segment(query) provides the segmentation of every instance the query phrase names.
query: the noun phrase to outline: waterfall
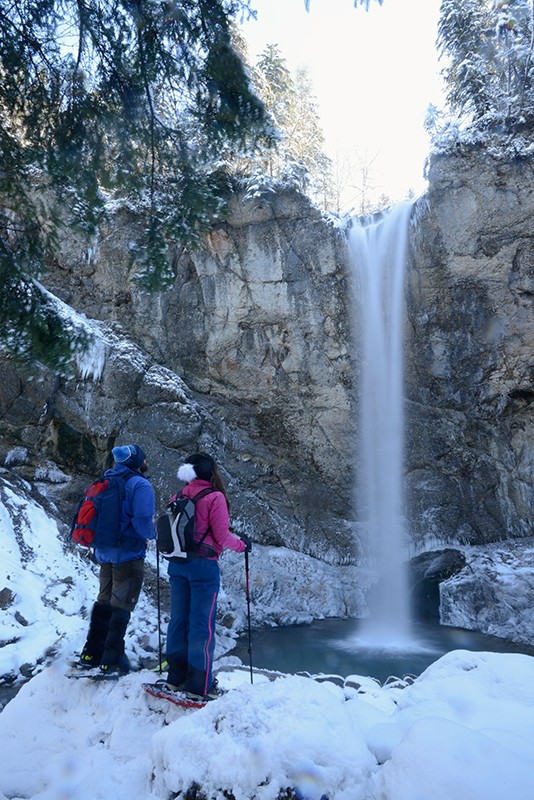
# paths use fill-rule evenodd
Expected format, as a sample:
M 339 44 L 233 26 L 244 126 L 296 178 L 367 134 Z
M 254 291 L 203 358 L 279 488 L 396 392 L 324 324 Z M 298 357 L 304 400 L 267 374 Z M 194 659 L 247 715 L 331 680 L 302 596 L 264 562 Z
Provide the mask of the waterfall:
M 364 640 L 383 645 L 402 643 L 410 640 L 410 612 L 405 562 L 407 558 L 403 481 L 404 443 L 403 378 L 404 281 L 410 213 L 414 203 L 398 204 L 388 212 L 361 220 L 354 220 L 349 237 L 356 303 L 356 339 L 358 344 L 359 446 L 356 495 L 358 521 L 365 558 L 379 577 L 368 598 L 370 615 L 362 635 Z

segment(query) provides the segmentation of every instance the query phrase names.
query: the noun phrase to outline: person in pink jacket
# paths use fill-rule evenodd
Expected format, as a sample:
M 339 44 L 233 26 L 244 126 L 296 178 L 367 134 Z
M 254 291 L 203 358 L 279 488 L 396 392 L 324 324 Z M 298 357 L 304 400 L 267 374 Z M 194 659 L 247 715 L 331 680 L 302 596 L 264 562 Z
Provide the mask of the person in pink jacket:
M 206 453 L 197 453 L 187 457 L 177 473 L 178 480 L 186 482 L 181 494 L 193 498 L 208 489 L 197 501 L 195 509 L 195 529 L 196 551 L 185 558 L 169 558 L 168 570 L 170 582 L 171 610 L 167 634 L 166 653 L 168 672 L 166 681 L 161 681 L 168 689 L 184 691 L 190 698 L 208 700 L 218 696 L 212 670 L 215 641 L 215 627 L 220 580 L 218 558 L 225 547 L 240 553 L 251 548 L 250 540 L 246 536 L 236 537 L 229 531 L 229 509 L 224 485 L 214 459 Z

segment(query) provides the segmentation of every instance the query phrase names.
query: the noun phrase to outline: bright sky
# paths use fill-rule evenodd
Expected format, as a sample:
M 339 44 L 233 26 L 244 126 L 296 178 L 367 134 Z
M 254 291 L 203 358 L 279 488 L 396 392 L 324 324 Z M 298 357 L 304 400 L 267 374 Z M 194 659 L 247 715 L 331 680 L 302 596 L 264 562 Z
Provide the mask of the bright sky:
M 319 104 L 328 155 L 352 162 L 372 162 L 371 177 L 377 199 L 384 192 L 393 200 L 401 200 L 411 188 L 418 196 L 426 187 L 422 169 L 430 146 L 423 125 L 429 103 L 442 106 L 441 82 L 435 46 L 440 0 L 383 0 L 382 6 L 371 0 L 368 13 L 364 7 L 354 8 L 352 0 L 311 0 L 309 14 L 305 10 L 304 0 L 251 0 L 259 19 L 244 24 L 243 29 L 248 42 L 250 59 L 253 64 L 267 44 L 277 43 L 291 70 L 303 65 L 308 67 Z M 357 202 L 358 191 L 348 190 L 345 200 Z M 355 175 L 350 183 L 362 182 Z

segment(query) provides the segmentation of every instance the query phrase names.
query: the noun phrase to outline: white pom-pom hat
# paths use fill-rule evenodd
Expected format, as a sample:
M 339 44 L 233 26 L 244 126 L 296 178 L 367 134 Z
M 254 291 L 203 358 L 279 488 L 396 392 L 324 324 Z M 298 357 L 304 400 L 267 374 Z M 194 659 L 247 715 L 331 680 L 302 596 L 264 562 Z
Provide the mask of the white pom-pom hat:
M 186 463 L 179 467 L 177 474 L 178 479 L 187 483 L 197 478 L 197 475 L 194 468 L 192 464 Z
M 178 469 L 177 476 L 179 480 L 189 482 L 197 478 L 208 481 L 211 481 L 215 467 L 215 461 L 211 456 L 205 453 L 197 453 L 187 457 L 182 466 Z

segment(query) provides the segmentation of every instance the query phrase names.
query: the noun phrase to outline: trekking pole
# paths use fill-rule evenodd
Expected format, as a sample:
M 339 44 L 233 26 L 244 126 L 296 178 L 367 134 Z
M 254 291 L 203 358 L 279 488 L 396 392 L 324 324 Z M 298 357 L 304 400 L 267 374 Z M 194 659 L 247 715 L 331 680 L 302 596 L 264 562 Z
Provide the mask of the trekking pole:
M 156 567 L 157 587 L 156 591 L 157 597 L 157 615 L 158 637 L 158 647 L 159 669 L 159 674 L 162 675 L 162 652 L 161 629 L 161 611 L 160 588 L 160 580 L 159 557 L 159 547 L 156 539 Z
M 252 649 L 251 617 L 250 604 L 249 570 L 249 565 L 248 550 L 245 550 L 245 560 L 246 582 L 247 615 L 248 617 L 248 648 L 250 668 L 250 679 L 252 685 L 253 683 Z

